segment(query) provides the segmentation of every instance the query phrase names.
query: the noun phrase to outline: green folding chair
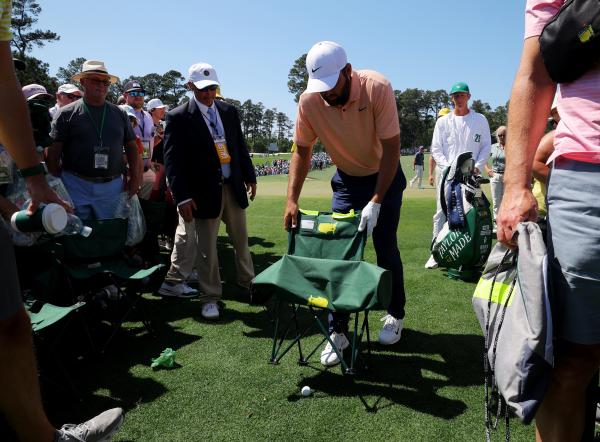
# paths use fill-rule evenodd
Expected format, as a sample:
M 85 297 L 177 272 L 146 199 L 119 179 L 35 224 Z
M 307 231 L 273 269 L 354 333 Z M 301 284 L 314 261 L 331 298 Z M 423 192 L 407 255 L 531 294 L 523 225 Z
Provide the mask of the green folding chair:
M 112 332 L 104 344 L 101 351 L 104 352 L 131 312 L 138 313 L 144 326 L 149 334 L 153 334 L 154 330 L 139 302 L 142 298 L 144 287 L 143 281 L 164 265 L 158 264 L 146 269 L 137 267 L 131 260 L 127 260 L 124 254 L 125 243 L 127 236 L 127 219 L 116 218 L 112 219 L 83 221 L 86 225 L 92 228 L 92 234 L 87 238 L 77 235 L 60 238 L 60 251 L 56 254 L 57 258 L 67 274 L 67 279 L 75 301 L 79 295 L 90 296 L 96 290 L 108 284 L 116 285 L 118 292 L 118 298 L 126 305 L 124 311 L 115 318 L 111 320 L 113 328 Z
M 79 397 L 79 393 L 72 381 L 68 371 L 61 359 L 61 355 L 65 353 L 58 348 L 63 344 L 61 339 L 68 327 L 75 314 L 79 313 L 86 303 L 81 301 L 69 306 L 59 306 L 45 302 L 40 301 L 32 297 L 30 292 L 24 301 L 24 307 L 30 319 L 33 335 L 36 343 L 38 358 L 45 355 L 49 363 L 60 371 L 64 380 L 75 395 Z M 93 354 L 95 351 L 87 326 L 80 315 L 81 324 L 91 347 L 89 348 Z M 53 380 L 46 376 L 45 376 L 47 380 Z
M 354 374 L 365 334 L 368 358 L 371 354 L 368 317 L 370 309 L 387 307 L 390 301 L 392 280 L 390 272 L 367 262 L 362 261 L 366 239 L 366 232 L 358 232 L 360 213 L 351 212 L 346 214 L 300 210 L 297 228 L 290 230 L 288 252 L 278 261 L 254 278 L 252 290 L 264 297 L 275 296 L 276 316 L 270 362 L 276 364 L 297 344 L 299 352 L 299 363 L 305 364 L 325 341 L 329 341 L 338 354 L 344 374 Z M 328 311 L 354 313 L 354 326 L 351 340 L 351 353 L 349 365 L 342 357 L 330 338 L 326 323 L 321 316 Z M 305 358 L 300 341 L 316 326 L 324 338 Z M 315 321 L 303 328 L 299 328 L 298 313 L 301 307 L 306 307 Z M 280 332 L 281 319 L 279 314 L 281 302 L 291 304 L 291 316 Z M 284 346 L 286 339 L 293 327 L 293 338 Z M 363 317 L 362 324 L 358 325 L 361 312 Z

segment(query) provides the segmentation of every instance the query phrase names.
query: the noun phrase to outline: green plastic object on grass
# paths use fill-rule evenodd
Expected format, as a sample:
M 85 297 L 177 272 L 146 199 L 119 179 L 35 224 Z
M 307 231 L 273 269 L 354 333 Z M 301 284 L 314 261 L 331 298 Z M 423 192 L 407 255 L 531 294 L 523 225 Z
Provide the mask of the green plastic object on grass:
M 158 358 L 152 359 L 151 368 L 155 369 L 160 367 L 173 368 L 175 365 L 175 360 L 176 352 L 171 348 L 167 348 L 163 350 Z

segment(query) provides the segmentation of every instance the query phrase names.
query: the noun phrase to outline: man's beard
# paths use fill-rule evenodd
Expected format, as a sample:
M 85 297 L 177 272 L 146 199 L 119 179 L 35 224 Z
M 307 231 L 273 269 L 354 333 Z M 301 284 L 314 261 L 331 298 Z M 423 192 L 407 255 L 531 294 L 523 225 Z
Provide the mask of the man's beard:
M 341 106 L 347 103 L 349 99 L 351 82 L 351 77 L 344 73 L 343 74 L 346 80 L 346 83 L 340 95 L 335 98 L 331 100 L 324 97 L 322 98 L 331 106 Z
M 340 106 L 346 104 L 349 98 L 350 90 L 349 86 L 345 87 L 341 94 L 334 99 L 332 100 L 325 98 L 323 99 L 331 106 Z

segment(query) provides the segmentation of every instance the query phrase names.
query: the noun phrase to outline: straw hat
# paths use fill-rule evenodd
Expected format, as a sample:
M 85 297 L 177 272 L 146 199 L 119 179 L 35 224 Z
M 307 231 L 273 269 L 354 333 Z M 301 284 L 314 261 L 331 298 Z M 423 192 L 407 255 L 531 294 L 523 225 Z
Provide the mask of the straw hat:
M 81 72 L 74 75 L 70 78 L 74 81 L 79 81 L 86 76 L 90 74 L 94 74 L 107 76 L 112 84 L 116 83 L 120 80 L 117 76 L 110 74 L 102 61 L 90 60 L 86 60 L 83 64 Z

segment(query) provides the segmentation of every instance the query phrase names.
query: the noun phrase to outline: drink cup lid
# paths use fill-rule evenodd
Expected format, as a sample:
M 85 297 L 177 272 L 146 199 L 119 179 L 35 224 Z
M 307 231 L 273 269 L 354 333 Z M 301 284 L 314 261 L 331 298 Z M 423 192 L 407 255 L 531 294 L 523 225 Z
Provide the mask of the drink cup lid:
M 42 218 L 42 223 L 47 233 L 54 234 L 61 232 L 66 227 L 68 218 L 66 211 L 63 207 L 59 205 L 54 203 L 50 203 L 43 209 Z

